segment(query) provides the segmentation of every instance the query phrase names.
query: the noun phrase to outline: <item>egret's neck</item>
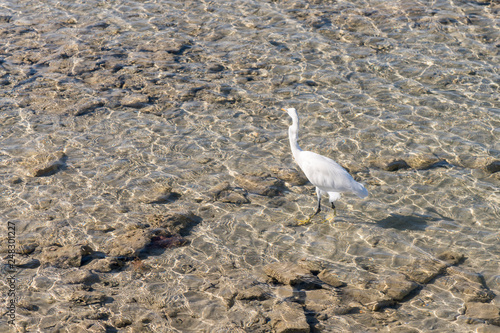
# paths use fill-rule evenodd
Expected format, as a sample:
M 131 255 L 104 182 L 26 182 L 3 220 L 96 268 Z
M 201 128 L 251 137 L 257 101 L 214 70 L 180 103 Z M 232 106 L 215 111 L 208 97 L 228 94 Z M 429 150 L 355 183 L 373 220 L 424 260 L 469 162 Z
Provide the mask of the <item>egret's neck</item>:
M 301 151 L 302 151 L 298 144 L 298 133 L 299 123 L 298 118 L 294 118 L 293 120 L 293 124 L 289 127 L 289 138 L 291 150 L 294 157 L 296 158 L 297 154 Z

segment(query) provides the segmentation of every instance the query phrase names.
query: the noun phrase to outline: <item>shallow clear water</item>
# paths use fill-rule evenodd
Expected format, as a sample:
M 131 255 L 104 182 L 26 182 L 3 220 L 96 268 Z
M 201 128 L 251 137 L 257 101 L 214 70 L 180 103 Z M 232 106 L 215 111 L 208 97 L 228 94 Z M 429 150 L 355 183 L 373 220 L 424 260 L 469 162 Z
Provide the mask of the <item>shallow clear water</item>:
M 144 324 L 153 330 L 230 331 L 251 324 L 234 322 L 235 313 L 260 313 L 264 304 L 238 304 L 230 310 L 205 284 L 252 280 L 263 281 L 262 265 L 277 261 L 320 260 L 331 265 L 345 283 L 354 283 L 368 267 L 375 276 L 395 271 L 416 258 L 428 258 L 450 249 L 466 256 L 461 268 L 481 274 L 488 289 L 500 295 L 500 195 L 500 173 L 490 173 L 483 168 L 500 157 L 500 5 L 494 1 L 224 1 L 12 1 L 0 3 L 0 204 L 2 252 L 7 255 L 7 221 L 16 222 L 16 244 L 36 241 L 39 245 L 32 258 L 46 245 L 87 243 L 97 252 L 120 233 L 146 221 L 146 215 L 189 209 L 202 220 L 188 236 L 189 244 L 143 260 L 152 268 L 139 277 L 130 269 L 101 275 L 100 289 L 113 292 L 110 319 L 121 313 L 134 317 L 134 324 L 146 313 L 164 313 L 166 307 L 178 309 L 177 319 L 159 315 Z M 316 200 L 312 185 L 292 186 L 281 196 L 270 197 L 247 193 L 250 203 L 240 205 L 211 200 L 209 191 L 225 180 L 238 189 L 236 175 L 264 175 L 277 167 L 296 167 L 288 146 L 287 130 L 290 120 L 281 107 L 296 107 L 301 118 L 300 146 L 331 157 L 352 172 L 371 194 L 363 200 L 346 195 L 338 202 L 336 219 L 321 223 L 331 213 L 326 208 L 311 225 L 295 226 L 297 221 L 315 210 Z M 67 270 L 41 266 L 17 271 L 17 295 L 22 301 L 38 305 L 36 311 L 17 310 L 16 329 L 48 331 L 55 329 L 45 319 L 79 322 L 66 312 L 71 286 L 59 282 Z M 474 331 L 480 323 L 466 324 L 461 315 L 464 301 L 432 282 L 398 307 L 399 324 L 425 331 L 431 327 L 441 332 Z M 67 158 L 62 169 L 47 177 L 29 177 L 32 156 L 63 150 Z M 347 315 L 315 328 L 327 331 L 375 331 L 388 325 L 368 326 L 363 318 Z M 438 167 L 387 171 L 380 165 L 414 156 L 431 156 L 442 162 Z M 167 203 L 149 203 L 161 188 L 170 187 L 181 196 Z M 42 277 L 48 279 L 47 286 L 34 286 Z M 0 325 L 14 329 L 2 316 Z M 498 295 L 491 302 L 500 306 Z

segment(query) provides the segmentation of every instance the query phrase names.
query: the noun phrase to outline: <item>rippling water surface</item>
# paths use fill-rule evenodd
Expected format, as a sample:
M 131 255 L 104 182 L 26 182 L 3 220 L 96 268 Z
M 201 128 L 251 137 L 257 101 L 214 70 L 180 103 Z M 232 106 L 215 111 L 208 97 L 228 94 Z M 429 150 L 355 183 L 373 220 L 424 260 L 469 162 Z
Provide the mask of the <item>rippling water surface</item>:
M 269 284 L 261 267 L 274 262 L 320 261 L 349 286 L 395 273 L 418 258 L 433 258 L 447 250 L 466 256 L 457 268 L 478 277 L 493 295 L 489 303 L 500 307 L 500 181 L 498 169 L 500 146 L 500 4 L 496 1 L 161 1 L 10 1 L 0 3 L 0 202 L 2 258 L 7 255 L 7 222 L 16 223 L 16 247 L 31 243 L 36 249 L 15 255 L 25 265 L 16 270 L 17 309 L 14 326 L 3 315 L 0 324 L 4 329 L 49 332 L 66 327 L 71 331 L 149 330 L 154 331 L 266 331 L 274 305 L 280 302 L 279 285 Z M 345 315 L 325 317 L 304 309 L 312 331 L 409 331 L 470 332 L 487 327 L 484 320 L 468 318 L 463 309 L 467 299 L 447 285 L 443 275 L 424 285 L 398 304 L 376 312 L 357 310 Z M 240 179 L 255 176 L 276 180 L 278 168 L 296 168 L 288 146 L 287 127 L 291 123 L 281 107 L 296 107 L 301 118 L 300 146 L 328 156 L 345 166 L 371 193 L 364 201 L 346 194 L 338 203 L 334 221 L 326 208 L 310 225 L 297 226 L 297 221 L 315 210 L 316 199 L 311 184 L 295 185 L 288 181 L 276 196 L 261 195 L 243 186 Z M 128 230 L 147 228 L 147 215 L 190 210 L 198 221 L 187 236 L 188 244 L 142 258 L 143 271 L 127 260 L 121 269 L 98 273 L 99 280 L 88 286 L 64 282 L 67 272 L 83 270 L 110 255 L 107 245 Z M 43 251 L 48 245 L 88 244 L 96 254 L 79 268 L 56 268 L 44 264 Z M 236 300 L 228 306 L 223 292 L 258 284 L 265 285 L 273 292 L 264 300 Z M 43 162 L 41 155 L 63 152 L 58 169 L 46 175 L 33 178 L 32 167 Z M 80 290 L 104 293 L 107 298 L 99 304 L 76 305 L 72 294 Z M 213 197 L 214 188 L 225 182 L 229 191 L 249 202 L 231 203 Z M 390 171 L 388 163 L 404 160 L 409 167 Z M 81 315 L 85 311 L 98 311 L 102 316 Z M 2 279 L 2 296 L 9 285 Z

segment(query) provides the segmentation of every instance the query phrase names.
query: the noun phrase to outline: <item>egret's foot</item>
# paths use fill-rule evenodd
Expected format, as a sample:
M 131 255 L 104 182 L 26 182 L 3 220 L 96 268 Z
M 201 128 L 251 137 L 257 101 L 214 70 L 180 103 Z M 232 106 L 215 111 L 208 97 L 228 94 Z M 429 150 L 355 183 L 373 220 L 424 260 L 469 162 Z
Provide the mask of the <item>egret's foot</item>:
M 300 223 L 296 224 L 299 226 L 305 225 L 311 223 L 311 221 L 314 216 L 314 215 L 311 216 L 303 220 L 296 220 Z
M 331 222 L 334 222 L 336 215 L 335 211 L 334 213 L 332 213 L 328 215 L 326 220 L 325 219 L 325 223 L 326 221 Z

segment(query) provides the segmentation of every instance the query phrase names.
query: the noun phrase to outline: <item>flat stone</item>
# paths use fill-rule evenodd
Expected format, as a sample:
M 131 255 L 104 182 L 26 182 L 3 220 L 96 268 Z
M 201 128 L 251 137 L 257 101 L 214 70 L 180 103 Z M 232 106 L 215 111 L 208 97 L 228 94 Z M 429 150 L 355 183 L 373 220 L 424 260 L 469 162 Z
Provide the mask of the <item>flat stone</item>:
M 304 312 L 301 305 L 296 303 L 290 302 L 283 302 L 275 306 L 270 314 L 271 320 L 271 325 L 274 329 L 276 333 L 306 333 L 310 332 L 310 327 L 306 320 Z
M 28 176 L 33 177 L 44 177 L 52 175 L 59 171 L 65 164 L 67 157 L 64 152 L 57 152 L 53 153 L 46 153 L 38 154 L 29 158 L 22 163 L 28 167 Z
M 371 311 L 377 311 L 383 308 L 394 304 L 395 301 L 383 293 L 377 290 L 373 289 L 362 289 L 349 286 L 342 289 L 341 297 L 343 304 L 352 304 L 352 302 L 358 303 L 367 309 Z
M 322 270 L 318 275 L 317 277 L 322 281 L 334 287 L 340 287 L 344 285 L 346 284 L 344 283 L 338 279 L 337 275 L 334 271 L 326 270 Z
M 343 303 L 339 297 L 331 291 L 324 289 L 317 289 L 313 290 L 309 290 L 305 291 L 305 298 L 304 305 L 307 311 L 312 311 L 317 313 L 324 312 L 331 315 L 343 315 L 348 313 L 352 311 L 353 307 Z
M 91 271 L 86 269 L 80 269 L 78 270 L 69 272 L 62 277 L 62 279 L 64 283 L 73 284 L 83 284 L 90 285 L 94 283 L 99 282 L 99 276 Z
M 455 265 L 459 263 L 464 259 L 464 255 L 456 252 L 450 251 L 445 251 L 437 256 L 438 259 L 443 261 L 447 264 L 451 266 L 451 265 Z
M 118 258 L 110 257 L 91 261 L 90 263 L 85 266 L 86 267 L 93 270 L 97 272 L 108 273 L 113 271 L 120 270 L 125 265 L 125 261 Z
M 102 293 L 98 292 L 90 292 L 84 291 L 78 290 L 80 291 L 75 291 L 70 297 L 70 302 L 81 305 L 102 304 L 105 300 L 106 299 L 106 295 Z
M 408 280 L 405 275 L 401 274 L 397 274 L 388 276 L 374 283 L 375 288 L 380 291 L 384 293 L 389 298 L 397 301 L 401 301 L 405 297 L 411 292 L 419 286 L 417 283 Z
M 429 281 L 445 271 L 447 266 L 445 262 L 437 260 L 423 259 L 416 259 L 414 262 L 405 266 L 400 268 L 400 272 L 406 275 L 407 278 L 411 281 L 424 284 L 429 282 Z
M 463 298 L 467 302 L 488 302 L 495 297 L 494 293 L 490 290 L 482 283 L 475 282 L 465 278 L 466 277 L 457 274 L 453 275 L 448 274 L 440 277 L 436 281 L 436 285 L 441 286 L 450 290 L 454 294 L 459 297 Z
M 137 229 L 128 231 L 123 234 L 119 235 L 115 238 L 105 245 L 105 251 L 109 256 L 116 257 L 127 257 L 129 258 L 138 256 L 143 249 L 150 243 L 152 236 L 150 232 L 144 230 Z
M 472 318 L 482 319 L 490 323 L 495 325 L 500 326 L 500 308 L 493 304 L 476 302 L 469 302 L 465 304 L 466 310 L 466 315 Z
M 243 204 L 251 202 L 246 198 L 246 191 L 244 190 L 239 191 L 235 189 L 230 186 L 229 182 L 224 182 L 212 188 L 209 192 L 209 194 L 212 200 L 219 201 L 225 203 Z
M 317 274 L 324 270 L 324 264 L 321 262 L 316 260 L 312 260 L 302 259 L 297 261 L 298 266 L 307 270 L 314 274 Z
M 82 263 L 82 257 L 89 255 L 94 251 L 87 245 L 70 245 L 60 246 L 54 245 L 46 247 L 42 250 L 41 261 L 44 265 L 49 265 L 54 266 L 59 268 L 80 267 Z
M 280 283 L 290 285 L 295 285 L 303 283 L 315 278 L 310 272 L 310 271 L 299 266 L 293 263 L 287 262 L 281 263 L 273 263 L 269 264 L 264 267 L 264 272 L 270 277 Z
M 279 179 L 272 177 L 261 177 L 249 175 L 238 175 L 235 179 L 237 184 L 249 192 L 265 196 L 273 197 L 281 194 L 283 190 L 284 186 L 283 182 Z
M 147 220 L 153 227 L 157 227 L 165 229 L 171 235 L 178 235 L 185 236 L 189 235 L 191 229 L 199 223 L 200 219 L 191 212 L 189 211 L 179 211 L 177 212 L 173 211 L 162 215 L 158 214 L 153 214 L 148 216 Z
M 168 186 L 158 186 L 153 189 L 149 192 L 144 194 L 145 195 L 140 196 L 139 201 L 150 204 L 163 204 L 173 202 L 177 200 L 181 197 L 181 194 L 173 191 L 172 187 Z
M 121 103 L 123 106 L 135 108 L 140 108 L 144 106 L 148 103 L 149 103 L 149 96 L 141 94 L 132 94 L 126 96 L 122 98 Z
M 302 172 L 297 170 L 298 169 L 282 167 L 276 167 L 276 166 L 270 168 L 271 172 L 278 178 L 292 185 L 298 186 L 303 185 L 308 183 L 308 180 Z
M 422 153 L 424 154 L 419 154 L 411 155 L 405 158 L 406 163 L 412 168 L 420 170 L 432 168 L 435 165 L 439 164 L 443 160 L 432 154 Z

